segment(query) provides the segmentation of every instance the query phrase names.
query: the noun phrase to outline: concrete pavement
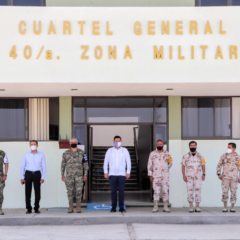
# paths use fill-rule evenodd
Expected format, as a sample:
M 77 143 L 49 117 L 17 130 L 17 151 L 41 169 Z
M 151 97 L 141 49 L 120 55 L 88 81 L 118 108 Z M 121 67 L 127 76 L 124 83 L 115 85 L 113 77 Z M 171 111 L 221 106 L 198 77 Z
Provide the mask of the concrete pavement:
M 240 209 L 237 209 L 237 213 L 222 213 L 220 208 L 203 208 L 202 213 L 188 213 L 188 208 L 173 208 L 171 213 L 165 213 L 161 212 L 152 214 L 151 208 L 128 208 L 126 213 L 122 214 L 118 212 L 116 213 L 111 213 L 108 211 L 87 211 L 85 208 L 81 214 L 74 213 L 72 214 L 66 214 L 67 208 L 58 208 L 42 209 L 40 214 L 34 214 L 26 215 L 24 209 L 5 209 L 5 216 L 0 216 L 0 226 L 16 226 L 20 225 L 24 226 L 35 225 L 88 225 L 111 224 L 240 224 Z

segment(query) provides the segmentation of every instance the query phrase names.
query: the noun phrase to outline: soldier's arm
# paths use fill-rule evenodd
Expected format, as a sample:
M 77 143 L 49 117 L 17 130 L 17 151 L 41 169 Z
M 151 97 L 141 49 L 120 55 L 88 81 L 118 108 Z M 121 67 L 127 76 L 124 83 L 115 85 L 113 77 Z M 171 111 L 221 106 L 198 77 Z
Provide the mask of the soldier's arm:
M 65 174 L 66 162 L 65 154 L 63 153 L 62 157 L 61 170 L 61 174 L 62 178 L 63 178 Z
M 173 163 L 173 159 L 171 155 L 169 153 L 167 161 L 168 163 L 169 168 L 171 168 Z
M 221 176 L 222 169 L 224 157 L 224 156 L 223 154 L 220 158 L 220 159 L 217 165 L 217 175 L 220 176 Z
M 184 155 L 182 161 L 181 166 L 183 179 L 186 183 L 187 180 L 186 175 L 186 160 Z
M 84 176 L 87 176 L 88 174 L 89 167 L 87 155 L 84 153 L 83 158 L 83 162 Z
M 152 153 L 150 153 L 148 161 L 147 170 L 148 168 L 148 176 L 151 177 L 152 177 L 153 173 L 153 166 Z

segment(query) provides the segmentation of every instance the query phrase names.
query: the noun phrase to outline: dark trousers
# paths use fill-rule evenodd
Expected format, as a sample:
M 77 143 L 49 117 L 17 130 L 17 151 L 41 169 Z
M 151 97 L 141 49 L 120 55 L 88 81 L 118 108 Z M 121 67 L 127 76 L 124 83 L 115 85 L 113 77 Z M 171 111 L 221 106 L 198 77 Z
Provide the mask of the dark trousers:
M 124 209 L 124 198 L 125 180 L 125 176 L 110 176 L 109 181 L 110 179 L 111 196 L 112 205 L 112 209 L 116 210 L 117 204 L 117 191 L 119 194 L 118 193 L 119 203 L 119 209 Z
M 26 209 L 30 211 L 32 210 L 31 201 L 32 185 L 34 186 L 35 198 L 35 202 L 34 209 L 35 211 L 39 209 L 39 204 L 41 197 L 41 190 L 40 192 L 41 185 L 40 180 L 41 182 L 41 172 L 39 171 L 34 172 L 28 171 L 26 171 L 25 174 L 25 193 Z

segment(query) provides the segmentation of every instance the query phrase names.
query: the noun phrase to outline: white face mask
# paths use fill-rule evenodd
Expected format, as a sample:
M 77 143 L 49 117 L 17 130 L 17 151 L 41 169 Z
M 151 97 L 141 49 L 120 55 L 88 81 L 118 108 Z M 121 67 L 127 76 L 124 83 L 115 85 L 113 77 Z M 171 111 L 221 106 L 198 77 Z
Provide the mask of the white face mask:
M 227 152 L 229 154 L 233 153 L 232 152 L 232 149 L 229 149 L 228 147 Z
M 117 148 L 120 148 L 122 144 L 122 142 L 114 142 L 114 146 Z
M 33 151 L 37 150 L 37 146 L 36 145 L 32 145 L 31 144 L 30 149 Z

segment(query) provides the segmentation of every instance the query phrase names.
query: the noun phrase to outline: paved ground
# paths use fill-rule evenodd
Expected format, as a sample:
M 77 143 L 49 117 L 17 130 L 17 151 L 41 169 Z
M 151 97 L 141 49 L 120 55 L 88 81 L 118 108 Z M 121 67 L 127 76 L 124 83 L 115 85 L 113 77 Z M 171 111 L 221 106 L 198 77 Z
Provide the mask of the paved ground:
M 26 215 L 24 209 L 10 209 L 5 210 L 6 215 L 0 217 L 0 226 L 16 226 L 20 225 L 24 226 L 33 225 L 88 225 L 111 224 L 214 224 L 240 224 L 240 209 L 235 213 L 222 213 L 220 208 L 203 208 L 202 213 L 188 213 L 188 208 L 172 209 L 172 213 L 165 213 L 161 212 L 157 213 L 152 213 L 150 208 L 132 208 L 127 209 L 127 213 L 122 214 L 118 212 L 116 213 L 111 213 L 108 211 L 88 211 L 83 208 L 83 213 L 79 214 L 75 213 L 68 215 L 65 208 L 43 209 L 41 210 L 41 214 L 34 214 Z
M 0 239 L 7 240 L 77 240 L 81 239 L 88 240 L 145 240 L 149 239 L 156 240 L 163 240 L 167 239 L 172 240 L 234 240 L 240 240 L 240 227 L 237 225 L 219 225 L 169 225 L 147 224 L 116 224 L 114 225 L 99 225 L 77 226 L 22 226 L 0 227 Z

